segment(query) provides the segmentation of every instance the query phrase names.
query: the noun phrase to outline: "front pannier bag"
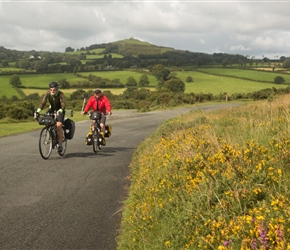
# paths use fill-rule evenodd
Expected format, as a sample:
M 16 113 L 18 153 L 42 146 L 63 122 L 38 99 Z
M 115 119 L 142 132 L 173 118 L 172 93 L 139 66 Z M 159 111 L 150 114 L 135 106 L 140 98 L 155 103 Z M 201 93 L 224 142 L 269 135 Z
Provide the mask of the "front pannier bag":
M 66 118 L 64 121 L 65 134 L 65 138 L 71 140 L 73 138 L 75 130 L 75 125 L 74 121 L 70 120 L 72 119 Z
M 92 120 L 96 120 L 101 119 L 101 112 L 99 111 L 93 111 L 92 113 L 91 111 L 90 118 Z
M 45 125 L 50 127 L 51 126 L 55 125 L 55 123 L 56 123 L 54 118 L 51 116 L 42 116 L 44 117 L 39 117 L 38 119 L 38 123 L 41 125 Z
M 110 137 L 112 132 L 112 129 L 111 125 L 106 125 L 105 128 L 105 137 Z

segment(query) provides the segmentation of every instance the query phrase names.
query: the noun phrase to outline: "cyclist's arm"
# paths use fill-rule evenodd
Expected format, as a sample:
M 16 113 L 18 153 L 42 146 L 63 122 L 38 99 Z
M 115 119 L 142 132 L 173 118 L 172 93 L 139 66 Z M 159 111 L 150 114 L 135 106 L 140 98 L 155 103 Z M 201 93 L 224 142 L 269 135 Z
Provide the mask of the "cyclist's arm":
M 65 111 L 66 105 L 66 101 L 65 96 L 63 92 L 61 92 L 60 95 L 59 99 L 60 98 L 61 109 L 58 110 L 58 112 L 63 113 L 61 112 Z
M 92 103 L 94 102 L 92 102 L 94 98 L 91 97 L 91 99 L 90 97 L 83 111 L 84 114 L 88 113 L 88 112 L 92 106 Z
M 50 94 L 49 90 L 48 93 L 47 91 L 43 98 L 37 110 L 37 114 L 38 113 L 42 110 L 45 105 Z
M 106 96 L 104 96 L 105 105 L 106 109 L 106 113 L 109 114 L 111 114 L 111 106 L 110 102 Z

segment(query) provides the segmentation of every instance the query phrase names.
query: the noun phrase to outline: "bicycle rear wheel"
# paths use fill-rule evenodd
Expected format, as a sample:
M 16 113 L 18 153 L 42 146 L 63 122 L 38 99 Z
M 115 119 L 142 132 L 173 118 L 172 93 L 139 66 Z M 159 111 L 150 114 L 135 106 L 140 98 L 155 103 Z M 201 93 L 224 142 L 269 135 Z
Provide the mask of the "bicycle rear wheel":
M 45 127 L 41 130 L 40 134 L 39 143 L 39 148 L 40 154 L 43 159 L 48 159 L 50 157 L 52 150 L 52 138 L 49 130 Z

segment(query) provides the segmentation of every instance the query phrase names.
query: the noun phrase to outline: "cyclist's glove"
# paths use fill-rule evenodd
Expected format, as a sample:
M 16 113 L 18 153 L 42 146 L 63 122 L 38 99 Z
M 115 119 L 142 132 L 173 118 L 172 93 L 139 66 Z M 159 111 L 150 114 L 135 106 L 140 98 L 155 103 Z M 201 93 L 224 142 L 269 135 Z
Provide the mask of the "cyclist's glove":
M 61 109 L 59 109 L 56 114 L 57 114 L 58 117 L 63 111 L 62 109 Z
M 36 120 L 39 116 L 40 115 L 39 112 L 35 111 L 34 113 L 34 117 Z

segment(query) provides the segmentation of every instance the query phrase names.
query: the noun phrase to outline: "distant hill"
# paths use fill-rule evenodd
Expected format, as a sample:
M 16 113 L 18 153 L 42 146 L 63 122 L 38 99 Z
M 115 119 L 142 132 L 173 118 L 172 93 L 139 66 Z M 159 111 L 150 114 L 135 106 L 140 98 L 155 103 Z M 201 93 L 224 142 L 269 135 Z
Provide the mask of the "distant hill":
M 90 50 L 98 48 L 104 48 L 103 54 L 115 53 L 118 54 L 125 56 L 130 56 L 137 57 L 142 54 L 147 55 L 151 55 L 162 54 L 169 51 L 177 51 L 173 48 L 167 47 L 154 45 L 147 42 L 141 41 L 137 39 L 131 38 L 127 39 L 117 41 L 110 43 L 98 44 L 92 45 L 86 48 L 86 50 Z

